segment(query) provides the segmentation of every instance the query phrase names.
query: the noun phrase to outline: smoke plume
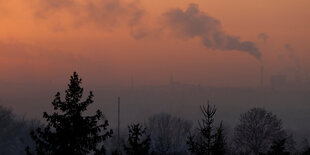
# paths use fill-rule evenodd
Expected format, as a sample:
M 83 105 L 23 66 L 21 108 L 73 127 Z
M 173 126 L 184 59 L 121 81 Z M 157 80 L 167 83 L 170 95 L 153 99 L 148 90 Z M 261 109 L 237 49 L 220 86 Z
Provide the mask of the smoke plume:
M 36 7 L 34 7 L 34 17 L 42 20 L 52 18 L 56 18 L 61 20 L 61 16 L 68 15 L 73 18 L 73 26 L 77 28 L 86 25 L 94 25 L 100 29 L 105 30 L 110 30 L 117 26 L 124 24 L 128 26 L 131 30 L 130 34 L 136 39 L 140 39 L 147 35 L 147 32 L 143 30 L 141 25 L 141 21 L 145 14 L 145 11 L 139 5 L 139 1 L 131 2 L 126 2 L 122 0 L 89 0 L 85 1 L 75 0 L 40 0 L 36 1 Z
M 197 37 L 201 38 L 202 42 L 205 47 L 210 48 L 216 50 L 229 50 L 227 51 L 235 50 L 247 53 L 253 56 L 259 61 L 261 61 L 262 54 L 252 41 L 240 41 L 239 37 L 234 36 L 227 34 L 222 30 L 220 21 L 214 18 L 199 10 L 198 5 L 196 4 L 190 4 L 186 10 L 184 11 L 178 8 L 169 11 L 164 14 L 166 21 L 173 31 L 175 31 L 178 37 L 189 38 L 193 38 Z

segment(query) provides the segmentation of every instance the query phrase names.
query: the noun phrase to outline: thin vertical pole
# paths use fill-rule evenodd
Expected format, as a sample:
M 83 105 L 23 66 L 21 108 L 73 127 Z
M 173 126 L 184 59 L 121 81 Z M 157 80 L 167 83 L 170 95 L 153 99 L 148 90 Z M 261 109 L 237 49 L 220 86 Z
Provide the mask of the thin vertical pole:
M 120 97 L 118 97 L 118 146 L 120 146 Z

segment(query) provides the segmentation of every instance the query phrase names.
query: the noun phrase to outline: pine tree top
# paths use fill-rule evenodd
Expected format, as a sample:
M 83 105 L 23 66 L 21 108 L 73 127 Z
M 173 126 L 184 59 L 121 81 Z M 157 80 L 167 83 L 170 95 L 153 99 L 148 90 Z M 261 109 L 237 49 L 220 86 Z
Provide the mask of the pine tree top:
M 101 123 L 99 122 L 103 119 L 103 115 L 101 111 L 97 110 L 95 114 L 91 116 L 84 116 L 83 114 L 87 109 L 88 106 L 93 103 L 93 94 L 91 91 L 85 101 L 81 101 L 83 94 L 83 88 L 81 87 L 82 79 L 80 79 L 78 75 L 75 71 L 70 79 L 70 82 L 66 91 L 65 100 L 61 100 L 61 97 L 59 91 L 55 96 L 55 98 L 52 103 L 54 110 L 51 115 L 44 111 L 43 116 L 47 121 L 47 125 L 43 128 L 39 128 L 31 133 L 32 137 L 37 145 L 36 150 L 37 154 L 87 154 L 91 152 L 104 154 L 105 150 L 104 145 L 103 147 L 102 142 L 112 135 L 112 130 L 106 132 L 108 125 L 108 121 L 106 120 Z M 30 150 L 26 151 L 30 154 Z

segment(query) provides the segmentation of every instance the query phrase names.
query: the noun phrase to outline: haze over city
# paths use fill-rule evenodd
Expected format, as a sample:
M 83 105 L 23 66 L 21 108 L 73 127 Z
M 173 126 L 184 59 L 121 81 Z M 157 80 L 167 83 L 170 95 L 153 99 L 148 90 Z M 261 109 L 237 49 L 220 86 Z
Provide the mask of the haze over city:
M 310 53 L 310 19 L 310 1 L 304 0 L 260 1 L 238 0 L 167 0 L 161 1 L 147 0 L 21 0 L 0 1 L 0 105 L 9 108 L 17 116 L 43 121 L 42 113 L 53 109 L 51 103 L 58 91 L 64 96 L 71 74 L 76 71 L 83 80 L 82 85 L 86 92 L 93 91 L 95 104 L 90 107 L 90 112 L 101 109 L 113 128 L 117 128 L 117 97 L 121 98 L 121 125 L 124 133 L 131 122 L 144 122 L 150 116 L 157 113 L 168 113 L 192 121 L 194 126 L 201 116 L 199 106 L 209 102 L 217 106 L 216 122 L 223 120 L 228 136 L 233 134 L 234 126 L 238 123 L 239 115 L 254 107 L 261 107 L 271 111 L 282 120 L 284 128 L 295 136 L 297 142 L 310 137 Z

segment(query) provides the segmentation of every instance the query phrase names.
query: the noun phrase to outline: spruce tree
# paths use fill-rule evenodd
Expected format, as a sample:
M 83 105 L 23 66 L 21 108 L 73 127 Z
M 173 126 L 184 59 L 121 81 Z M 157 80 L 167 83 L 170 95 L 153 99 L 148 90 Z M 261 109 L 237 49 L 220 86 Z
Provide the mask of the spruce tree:
M 88 106 L 93 103 L 93 94 L 91 91 L 85 101 L 81 101 L 83 93 L 83 88 L 81 87 L 82 79 L 78 78 L 78 73 L 74 72 L 66 91 L 65 100 L 61 100 L 59 91 L 56 95 L 52 103 L 54 110 L 51 115 L 44 111 L 43 117 L 47 122 L 47 126 L 40 127 L 30 133 L 36 145 L 34 154 L 43 155 L 59 155 L 63 154 L 70 155 L 82 155 L 91 153 L 94 154 L 105 154 L 105 149 L 103 142 L 112 135 L 112 130 L 107 131 L 108 121 L 103 119 L 103 113 L 98 109 L 95 114 L 91 116 L 84 116 L 83 112 L 86 111 Z M 26 150 L 27 154 L 33 154 L 28 147 Z
M 151 139 L 150 140 L 150 135 L 146 135 L 146 128 L 143 128 L 143 126 L 139 124 L 133 124 L 128 127 L 129 133 L 128 141 L 128 145 L 124 145 L 124 149 L 127 155 L 145 155 L 149 154 L 150 143 Z
M 218 128 L 217 129 L 214 125 L 214 116 L 216 112 L 216 110 L 215 106 L 211 107 L 208 103 L 207 108 L 205 106 L 201 106 L 200 108 L 203 115 L 202 121 L 198 121 L 199 127 L 197 128 L 198 132 L 196 135 L 192 135 L 188 136 L 187 144 L 188 144 L 190 153 L 192 154 L 197 155 L 221 155 L 225 154 L 225 144 L 226 146 L 225 138 L 223 133 L 223 129 L 222 122 Z
M 214 154 L 217 155 L 224 155 L 226 152 L 226 140 L 224 134 L 224 132 L 223 123 L 221 122 L 219 127 L 218 127 L 215 135 L 214 146 L 213 145 L 214 149 Z

